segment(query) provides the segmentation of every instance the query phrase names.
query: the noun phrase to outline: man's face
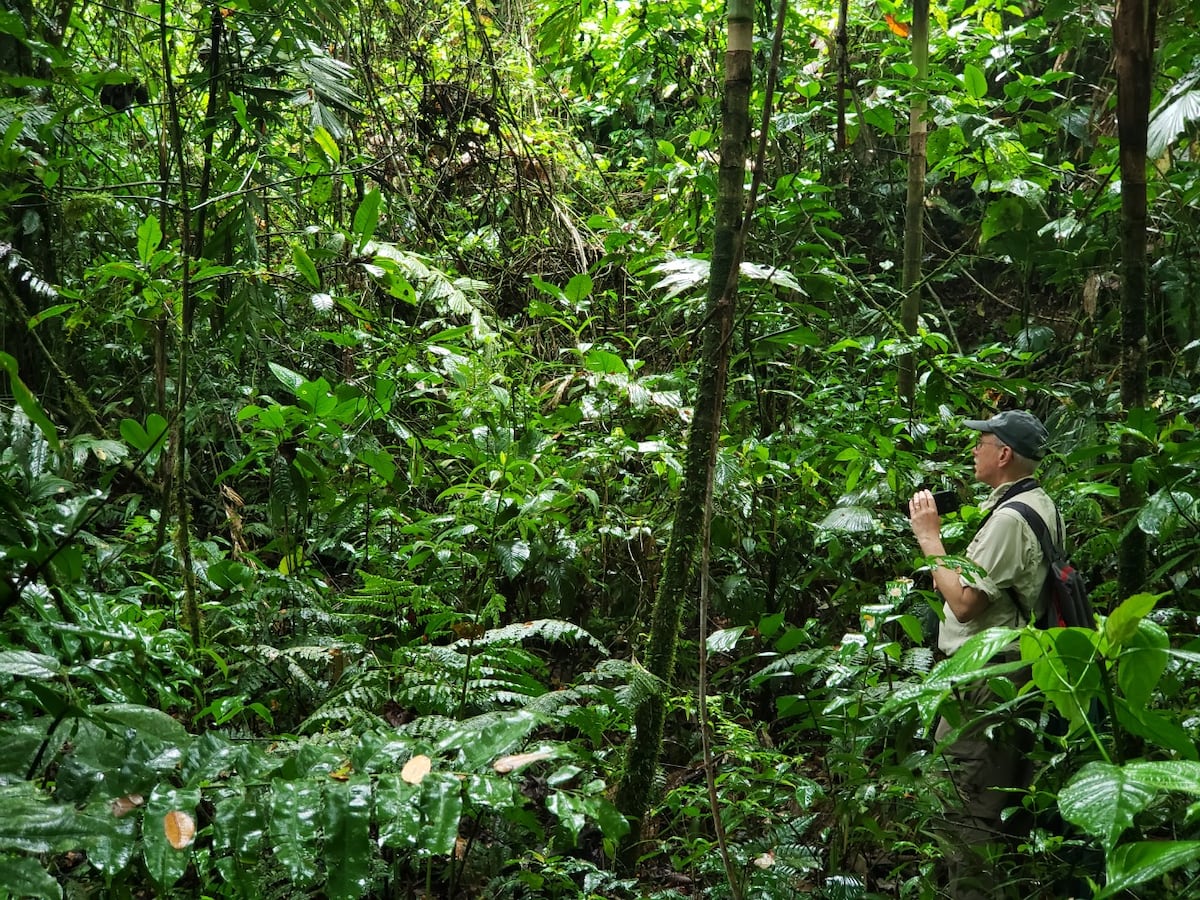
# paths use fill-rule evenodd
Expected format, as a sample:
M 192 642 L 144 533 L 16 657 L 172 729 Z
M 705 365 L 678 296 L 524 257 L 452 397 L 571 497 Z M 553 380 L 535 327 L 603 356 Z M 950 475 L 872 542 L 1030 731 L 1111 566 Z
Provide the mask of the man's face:
M 973 447 L 974 467 L 974 473 L 977 480 L 991 486 L 1001 483 L 1002 466 L 1006 460 L 1006 456 L 1011 454 L 1011 450 L 993 434 L 984 432 L 980 436 Z

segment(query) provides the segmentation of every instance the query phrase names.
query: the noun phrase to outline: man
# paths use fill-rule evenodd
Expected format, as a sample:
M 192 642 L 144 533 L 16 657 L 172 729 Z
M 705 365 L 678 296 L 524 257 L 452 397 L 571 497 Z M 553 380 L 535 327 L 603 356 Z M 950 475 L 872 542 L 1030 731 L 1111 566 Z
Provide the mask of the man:
M 1061 543 L 1061 520 L 1051 499 L 1031 478 L 1046 450 L 1049 436 L 1042 422 L 1026 411 L 1006 411 L 986 420 L 968 420 L 964 425 L 981 433 L 973 450 L 975 478 L 993 489 L 982 505 L 988 516 L 963 555 L 971 564 L 961 570 L 938 563 L 947 554 L 940 533 L 940 520 L 930 491 L 918 491 L 909 502 L 911 527 L 924 556 L 934 563 L 932 582 L 944 601 L 944 620 L 939 627 L 939 649 L 951 656 L 971 636 L 991 627 L 1019 627 L 1036 618 L 1046 601 L 1043 595 L 1048 567 L 1037 538 L 1020 513 L 1003 505 L 1006 499 L 1018 499 L 1031 506 Z M 945 750 L 961 805 L 948 813 L 955 852 L 948 860 L 950 894 L 956 898 L 996 897 L 998 881 L 986 872 L 980 853 L 986 844 L 1004 835 L 1001 811 L 1020 802 L 1012 790 L 1029 786 L 1031 733 L 987 722 L 974 722 Z M 968 723 L 993 695 L 985 683 L 966 693 L 964 719 Z M 943 717 L 935 733 L 939 743 L 954 729 Z M 1017 680 L 1028 679 L 1028 669 Z

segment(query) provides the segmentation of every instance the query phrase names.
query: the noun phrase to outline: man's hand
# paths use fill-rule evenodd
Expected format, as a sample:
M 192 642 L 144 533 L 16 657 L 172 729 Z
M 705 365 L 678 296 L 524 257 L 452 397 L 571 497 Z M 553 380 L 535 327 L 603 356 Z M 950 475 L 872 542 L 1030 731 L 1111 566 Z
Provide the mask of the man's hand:
M 940 556 L 945 554 L 940 535 L 941 520 L 931 491 L 922 490 L 915 493 L 909 502 L 910 524 L 914 534 L 925 556 Z
M 932 571 L 932 578 L 935 587 L 947 603 L 956 619 L 965 624 L 984 611 L 990 602 L 987 594 L 962 584 L 958 571 L 935 562 Z M 925 557 L 936 560 L 947 555 L 939 532 L 941 522 L 932 493 L 926 489 L 914 494 L 909 503 L 911 527 Z

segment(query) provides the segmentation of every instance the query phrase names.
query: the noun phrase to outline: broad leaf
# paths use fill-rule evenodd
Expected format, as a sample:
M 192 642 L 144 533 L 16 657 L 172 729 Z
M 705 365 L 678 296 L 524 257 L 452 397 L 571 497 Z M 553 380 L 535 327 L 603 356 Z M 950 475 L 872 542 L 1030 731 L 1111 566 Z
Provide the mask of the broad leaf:
M 324 799 L 320 784 L 308 781 L 295 782 L 276 780 L 271 785 L 269 829 L 272 841 L 274 857 L 283 867 L 291 881 L 300 885 L 311 883 L 316 873 L 317 838 L 320 816 Z
M 437 751 L 456 750 L 462 755 L 465 769 L 475 771 L 495 758 L 509 753 L 519 745 L 540 721 L 538 716 L 528 710 L 519 710 L 509 713 L 484 715 L 459 723 L 441 736 L 437 744 Z
M 55 427 L 32 392 L 18 376 L 18 368 L 16 359 L 7 353 L 0 352 L 0 369 L 7 373 L 12 393 L 23 413 L 41 432 L 51 449 L 58 450 L 60 445 Z
M 269 362 L 268 365 L 272 372 L 278 380 L 294 394 L 297 394 L 305 380 L 301 375 L 285 367 L 274 362 Z
M 375 808 L 379 844 L 384 847 L 417 848 L 422 832 L 422 826 L 419 803 L 421 787 L 394 773 L 387 773 L 379 776 L 375 793 Z
M 379 220 L 382 195 L 378 188 L 372 188 L 364 196 L 354 215 L 353 228 L 356 239 L 356 246 L 361 251 L 371 240 L 376 230 Z
M 432 855 L 451 855 L 454 851 L 458 835 L 459 823 L 463 809 L 462 784 L 455 775 L 448 773 L 432 773 L 422 781 L 419 803 L 422 825 L 418 848 L 422 853 Z
M 144 858 L 150 875 L 163 893 L 168 892 L 185 873 L 192 859 L 192 843 L 195 832 L 195 812 L 200 800 L 200 791 L 196 789 L 177 789 L 160 785 L 156 787 L 146 804 L 142 829 Z
M 1102 890 L 1095 895 L 1096 900 L 1113 896 L 1134 886 L 1159 877 L 1173 870 L 1200 858 L 1200 841 L 1144 841 L 1120 846 L 1109 855 L 1106 861 L 1107 882 Z
M 1153 693 L 1166 669 L 1170 642 L 1169 636 L 1163 628 L 1152 622 L 1141 620 L 1132 638 L 1126 642 L 1126 648 L 1119 658 L 1118 683 L 1125 698 L 1133 706 L 1147 707 Z
M 149 216 L 137 227 L 137 250 L 139 259 L 143 265 L 148 266 L 152 258 L 161 245 L 163 234 L 159 221 L 156 216 Z
M 964 66 L 963 77 L 963 83 L 969 95 L 974 99 L 979 100 L 986 97 L 988 88 L 986 78 L 982 70 L 973 64 L 968 63 Z
M 298 272 L 304 277 L 311 287 L 320 288 L 320 276 L 313 261 L 304 247 L 295 243 L 292 248 L 293 254 L 293 262 Z
M 191 738 L 184 726 L 175 719 L 158 709 L 132 704 L 105 704 L 92 706 L 89 711 L 89 716 L 99 722 L 105 722 L 133 731 L 141 738 L 155 738 L 162 742 L 173 745 L 181 750 L 190 742 Z
M 0 884 L 15 897 L 32 898 L 44 898 L 44 900 L 61 900 L 62 890 L 58 883 L 35 858 L 10 856 L 0 852 Z
M 1107 852 L 1111 851 L 1124 831 L 1132 824 L 1134 816 L 1145 808 L 1154 797 L 1155 790 L 1121 767 L 1101 762 L 1093 762 L 1086 765 L 1059 794 L 1058 804 L 1063 817 L 1099 839 Z
M 367 776 L 355 775 L 344 783 L 332 781 L 326 785 L 326 800 L 323 819 L 325 835 L 324 856 L 329 862 L 325 894 L 333 900 L 355 900 L 368 894 L 372 851 L 370 835 L 371 800 L 371 784 Z
M 40 679 L 48 679 L 55 678 L 63 673 L 63 667 L 57 659 L 46 655 L 22 650 L 0 651 L 0 674 Z
M 1177 83 L 1151 115 L 1147 135 L 1147 154 L 1150 159 L 1158 159 L 1165 152 L 1169 145 L 1193 123 L 1200 121 L 1200 88 L 1196 87 L 1198 78 L 1194 75 Z

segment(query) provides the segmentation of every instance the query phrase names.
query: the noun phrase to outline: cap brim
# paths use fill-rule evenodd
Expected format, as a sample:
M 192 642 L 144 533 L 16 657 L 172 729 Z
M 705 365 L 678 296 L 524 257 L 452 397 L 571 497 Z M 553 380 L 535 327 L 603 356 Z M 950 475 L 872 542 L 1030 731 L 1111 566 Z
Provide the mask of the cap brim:
M 962 423 L 967 428 L 983 432 L 990 432 L 994 429 L 987 420 L 966 420 Z

